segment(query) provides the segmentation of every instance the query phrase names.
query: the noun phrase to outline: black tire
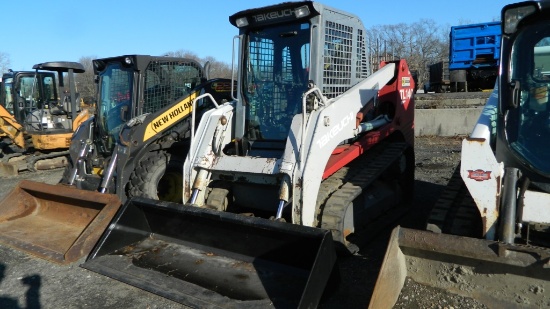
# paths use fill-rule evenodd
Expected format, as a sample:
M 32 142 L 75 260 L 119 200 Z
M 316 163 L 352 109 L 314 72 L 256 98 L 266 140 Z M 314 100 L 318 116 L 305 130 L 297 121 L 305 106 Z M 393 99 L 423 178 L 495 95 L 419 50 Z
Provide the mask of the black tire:
M 130 177 L 127 187 L 128 198 L 135 197 L 145 197 L 158 200 L 180 203 L 182 203 L 183 185 L 183 169 L 184 159 L 166 152 L 162 151 L 160 152 L 151 152 L 139 162 Z

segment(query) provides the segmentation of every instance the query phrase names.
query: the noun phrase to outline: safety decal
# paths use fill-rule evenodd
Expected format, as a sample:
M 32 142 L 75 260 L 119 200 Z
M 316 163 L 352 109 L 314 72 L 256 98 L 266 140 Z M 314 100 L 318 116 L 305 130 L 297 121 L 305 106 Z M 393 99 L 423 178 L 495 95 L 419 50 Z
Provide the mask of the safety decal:
M 227 92 L 231 91 L 231 82 L 216 82 L 212 84 L 212 89 L 217 92 Z
M 404 87 L 409 87 L 411 86 L 410 77 L 402 77 L 401 86 Z

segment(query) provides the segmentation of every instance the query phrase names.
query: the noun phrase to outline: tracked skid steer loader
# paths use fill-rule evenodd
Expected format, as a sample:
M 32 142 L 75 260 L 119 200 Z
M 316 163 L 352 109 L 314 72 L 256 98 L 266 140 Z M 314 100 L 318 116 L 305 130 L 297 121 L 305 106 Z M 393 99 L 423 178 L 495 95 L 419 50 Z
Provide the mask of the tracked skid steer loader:
M 398 228 L 393 232 L 370 304 L 370 308 L 391 308 L 399 299 L 401 290 L 409 290 L 417 284 L 471 298 L 491 308 L 550 308 L 550 201 L 550 108 L 549 104 L 550 74 L 550 1 L 528 1 L 505 6 L 502 11 L 502 31 L 500 72 L 495 88 L 470 136 L 463 141 L 461 163 L 429 215 L 426 231 Z
M 400 213 L 396 209 L 410 199 L 413 192 L 414 172 L 413 130 L 414 108 L 414 82 L 405 61 L 383 62 L 380 70 L 370 75 L 364 26 L 356 16 L 315 2 L 306 1 L 286 3 L 238 12 L 228 19 L 240 30 L 235 42 L 238 47 L 238 83 L 235 98 L 204 113 L 197 126 L 191 125 L 191 140 L 183 171 L 183 204 L 137 198 L 127 200 L 82 267 L 161 295 L 192 307 L 207 308 L 247 308 L 251 307 L 314 308 L 319 304 L 322 295 L 337 283 L 336 248 L 345 254 L 356 253 L 360 245 L 359 236 L 373 222 Z M 117 145 L 120 153 L 126 152 L 140 135 L 130 134 Z M 195 103 L 209 94 L 196 97 Z

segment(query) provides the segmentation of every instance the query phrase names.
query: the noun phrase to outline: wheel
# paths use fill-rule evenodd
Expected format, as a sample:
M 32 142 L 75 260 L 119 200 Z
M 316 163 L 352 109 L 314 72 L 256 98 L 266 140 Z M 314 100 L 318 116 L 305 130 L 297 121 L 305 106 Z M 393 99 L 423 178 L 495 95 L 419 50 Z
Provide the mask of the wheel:
M 128 198 L 135 197 L 145 197 L 158 200 L 180 203 L 182 203 L 183 187 L 183 169 L 184 159 L 166 152 L 162 151 L 160 152 L 151 152 L 140 161 L 131 175 L 127 187 Z

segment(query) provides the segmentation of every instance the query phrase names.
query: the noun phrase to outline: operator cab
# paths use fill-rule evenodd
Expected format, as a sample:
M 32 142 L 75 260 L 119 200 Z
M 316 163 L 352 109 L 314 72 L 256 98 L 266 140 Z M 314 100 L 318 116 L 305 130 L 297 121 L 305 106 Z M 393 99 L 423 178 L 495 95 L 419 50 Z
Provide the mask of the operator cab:
M 370 69 L 366 60 L 364 29 L 360 21 L 354 16 L 349 15 L 347 19 L 341 18 L 344 13 L 313 2 L 302 2 L 284 3 L 267 7 L 239 12 L 230 17 L 230 22 L 239 29 L 242 52 L 240 66 L 235 139 L 241 142 L 242 150 L 237 150 L 230 144 L 225 150 L 226 154 L 235 154 L 278 158 L 282 154 L 295 116 L 303 113 L 302 100 L 304 93 L 314 87 L 319 87 L 326 99 L 334 98 L 346 91 L 358 82 L 368 76 Z M 312 63 L 311 59 L 322 59 L 322 63 Z M 306 112 L 311 112 L 312 108 L 308 107 Z M 323 54 L 317 55 L 319 49 Z
M 505 143 L 497 143 L 497 158 L 521 170 L 524 175 L 536 181 L 547 183 L 550 178 L 550 113 L 549 100 L 550 78 L 550 16 L 542 17 L 538 14 L 531 15 L 536 11 L 535 5 L 521 7 L 507 11 L 508 17 L 514 17 L 525 13 L 525 16 L 514 29 L 509 23 L 504 26 L 505 37 L 503 45 L 503 53 L 508 53 L 511 57 L 507 55 L 500 58 L 510 58 L 509 63 L 504 63 L 501 69 L 501 94 L 500 92 L 503 115 L 500 126 L 504 128 L 500 138 L 505 139 Z M 511 18 L 503 19 L 508 22 Z M 544 185 L 548 190 L 550 186 Z
M 110 154 L 115 144 L 119 139 L 119 133 L 123 125 L 131 119 L 139 115 L 156 112 L 180 98 L 190 95 L 199 84 L 204 81 L 206 75 L 199 63 L 190 59 L 183 61 L 179 58 L 163 57 L 156 61 L 151 56 L 133 55 L 93 60 L 95 73 L 99 84 L 98 100 L 99 104 L 97 113 L 98 121 L 100 152 Z

